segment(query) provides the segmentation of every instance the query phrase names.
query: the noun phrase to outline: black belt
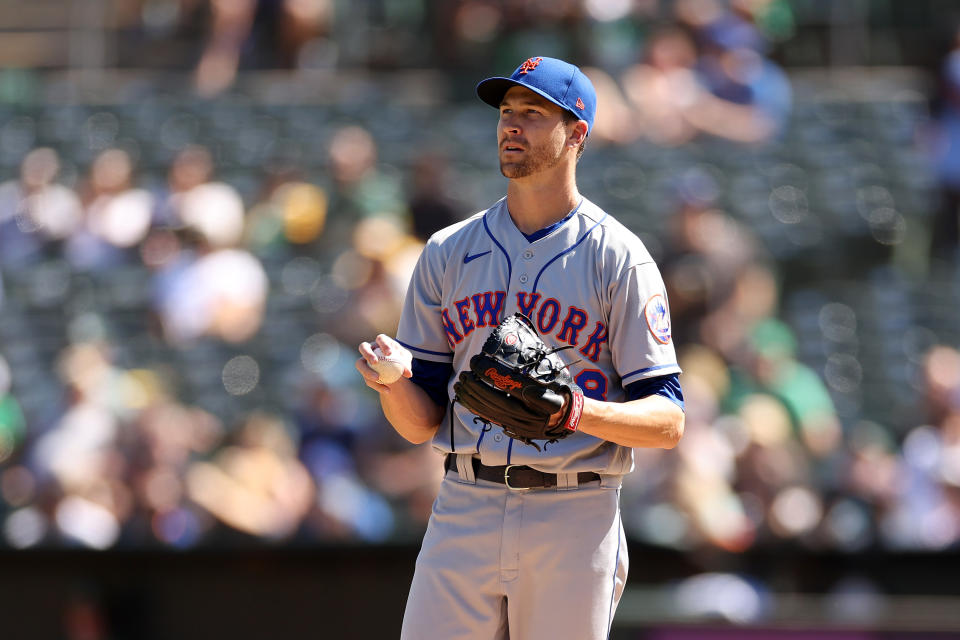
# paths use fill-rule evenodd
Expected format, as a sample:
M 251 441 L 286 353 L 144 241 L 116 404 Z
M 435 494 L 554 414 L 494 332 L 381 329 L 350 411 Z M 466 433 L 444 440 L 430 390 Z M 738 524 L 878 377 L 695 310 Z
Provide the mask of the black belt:
M 471 458 L 474 473 L 476 478 L 506 485 L 510 489 L 550 488 L 557 486 L 557 474 L 542 472 L 525 465 L 513 465 L 491 466 L 483 465 L 478 458 Z M 600 480 L 600 475 L 594 472 L 577 472 L 577 479 L 579 484 Z M 447 454 L 445 461 L 445 470 L 457 470 L 456 454 Z

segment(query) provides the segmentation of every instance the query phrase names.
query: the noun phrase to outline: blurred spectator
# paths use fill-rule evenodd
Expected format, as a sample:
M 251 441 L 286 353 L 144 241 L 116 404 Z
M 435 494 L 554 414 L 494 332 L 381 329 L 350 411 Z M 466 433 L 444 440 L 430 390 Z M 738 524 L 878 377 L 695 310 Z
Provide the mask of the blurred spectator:
M 897 494 L 896 505 L 888 516 L 884 532 L 891 544 L 901 548 L 919 548 L 942 549 L 955 546 L 960 540 L 960 354 L 954 346 L 935 345 L 926 354 L 923 363 L 921 390 L 930 423 L 914 427 L 902 441 L 903 469 L 901 479 L 906 481 Z
M 697 52 L 693 39 L 684 31 L 675 27 L 660 29 L 652 35 L 648 43 L 644 61 L 627 69 L 622 78 L 624 92 L 632 108 L 634 125 L 644 137 L 662 146 L 675 146 L 691 140 L 699 132 L 684 114 L 697 101 L 702 99 L 703 89 L 695 71 Z
M 752 23 L 767 42 L 778 43 L 788 40 L 795 34 L 795 23 L 794 10 L 789 0 L 731 0 L 730 7 L 733 13 Z
M 743 317 L 733 317 L 738 280 L 765 260 L 758 242 L 751 231 L 717 206 L 719 189 L 715 179 L 707 171 L 691 168 L 677 175 L 673 182 L 675 210 L 669 221 L 668 235 L 661 264 L 670 301 L 673 326 L 679 344 L 692 340 L 709 344 L 726 355 L 729 347 L 720 343 L 739 339 L 721 337 L 720 333 L 727 334 L 748 330 Z M 754 288 L 749 294 L 755 302 L 760 300 L 755 296 L 762 291 Z
M 329 167 L 336 189 L 334 208 L 338 217 L 344 216 L 350 221 L 367 216 L 386 215 L 400 219 L 404 216 L 402 189 L 395 177 L 384 172 L 380 166 L 376 141 L 368 130 L 358 125 L 350 125 L 338 129 L 331 139 L 328 151 Z
M 129 154 L 121 149 L 108 149 L 97 156 L 92 164 L 89 177 L 82 190 L 85 209 L 83 221 L 72 233 L 65 247 L 65 255 L 74 267 L 80 270 L 93 270 L 106 269 L 135 261 L 133 250 L 146 236 L 152 221 L 154 204 L 153 197 L 148 191 L 134 186 L 134 166 Z
M 239 248 L 219 245 L 206 236 L 191 229 L 184 236 L 187 244 L 162 265 L 155 279 L 154 304 L 162 325 L 165 339 L 173 345 L 185 347 L 201 336 L 212 336 L 228 342 L 242 342 L 248 340 L 258 331 L 263 318 L 269 286 L 266 274 L 260 262 L 251 253 Z
M 426 447 L 400 447 L 396 450 L 378 451 L 362 459 L 372 487 L 397 504 L 398 519 L 395 534 L 408 534 L 413 539 L 419 539 L 419 534 L 425 527 L 431 514 L 432 506 L 444 473 L 442 461 L 433 451 Z
M 199 461 L 192 464 L 185 477 L 186 489 L 191 499 L 231 527 L 247 534 L 270 540 L 279 540 L 293 536 L 310 508 L 314 497 L 315 487 L 306 469 L 297 459 L 297 445 L 283 422 L 277 417 L 259 413 L 251 415 L 231 438 L 231 443 L 219 450 L 211 461 Z
M 757 324 L 773 316 L 776 312 L 779 301 L 779 291 L 777 277 L 771 267 L 761 262 L 746 266 L 737 273 L 730 293 L 717 308 L 704 318 L 701 324 L 703 343 L 715 349 L 731 362 L 740 362 L 746 351 L 748 337 Z
M 328 210 L 328 200 L 326 191 L 295 176 L 280 176 L 276 184 L 268 185 L 266 197 L 252 208 L 248 217 L 245 234 L 245 243 L 256 255 L 286 255 L 289 247 L 301 247 L 305 253 L 316 251 L 316 244 L 324 231 Z
M 198 93 L 203 96 L 213 96 L 229 88 L 235 80 L 239 65 L 243 44 L 249 35 L 253 25 L 256 6 L 256 0 L 210 0 L 211 15 L 208 42 L 195 71 L 195 86 Z
M 151 540 L 176 548 L 187 548 L 201 543 L 214 529 L 213 518 L 190 499 L 184 484 L 188 468 L 195 458 L 211 456 L 222 445 L 224 428 L 219 419 L 205 411 L 180 404 L 170 397 L 163 381 L 151 372 L 138 372 L 148 389 L 148 397 L 124 443 L 130 466 L 127 477 L 135 499 L 134 509 L 126 526 L 127 545 L 140 546 Z
M 710 93 L 701 95 L 684 110 L 684 117 L 699 131 L 741 143 L 761 143 L 777 136 L 783 131 L 792 106 L 792 92 L 788 79 L 781 69 L 759 51 L 759 37 L 754 38 L 751 31 L 741 30 L 739 25 L 715 24 L 709 26 L 704 34 L 706 44 L 698 68 L 698 75 Z
M 159 229 L 144 245 L 144 261 L 158 272 L 154 279 L 154 305 L 162 325 L 165 338 L 174 345 L 185 345 L 201 336 L 208 335 L 230 342 L 243 342 L 253 336 L 259 328 L 263 317 L 269 285 L 263 266 L 255 256 L 239 246 L 243 239 L 245 220 L 244 203 L 235 188 L 226 183 L 210 181 L 213 169 L 208 151 L 199 147 L 192 147 L 181 152 L 174 161 L 169 174 L 170 190 L 161 217 L 174 231 Z
M 661 146 L 676 146 L 703 134 L 748 144 L 762 143 L 780 134 L 791 110 L 792 92 L 787 77 L 777 65 L 765 57 L 766 42 L 755 26 L 740 15 L 724 8 L 718 0 L 683 0 L 675 5 L 675 11 L 681 26 L 661 28 L 650 38 L 643 61 L 625 71 L 622 77 L 624 93 L 633 109 L 639 132 Z
M 886 522 L 887 534 L 882 536 L 883 520 L 894 512 L 898 493 L 903 489 L 904 470 L 896 450 L 896 443 L 888 432 L 880 425 L 866 420 L 854 426 L 846 439 L 849 456 L 842 485 L 847 493 L 866 505 L 869 510 L 870 537 L 885 539 L 892 542 L 904 536 L 891 528 L 892 521 Z
M 305 46 L 330 32 L 334 6 L 332 0 L 208 0 L 210 15 L 209 33 L 205 47 L 194 73 L 194 85 L 198 95 L 212 97 L 230 88 L 234 83 L 247 51 L 251 52 L 251 64 L 271 67 L 294 68 L 299 64 L 301 51 Z M 185 5 L 198 5 L 198 0 L 182 0 Z
M 12 394 L 10 366 L 0 353 L 0 470 L 5 461 L 12 457 L 15 451 L 24 439 L 26 427 L 24 415 L 16 399 Z
M 481 0 L 457 0 L 452 2 L 435 3 L 437 11 L 433 33 L 438 64 L 455 70 L 502 68 L 514 60 L 532 55 L 531 46 L 539 52 L 549 51 L 552 56 L 566 57 L 573 53 L 589 25 L 582 0 L 558 0 L 546 3 L 523 0 L 503 0 L 496 2 Z
M 101 549 L 113 546 L 120 537 L 122 524 L 130 514 L 132 497 L 123 477 L 128 464 L 118 446 L 125 423 L 134 414 L 138 382 L 112 363 L 107 344 L 82 343 L 68 347 L 58 361 L 58 371 L 69 391 L 69 406 L 58 423 L 38 439 L 29 459 L 41 486 L 51 490 L 50 525 L 58 538 L 68 544 Z
M 751 331 L 748 340 L 747 370 L 736 368 L 729 404 L 736 407 L 740 402 L 734 399 L 739 395 L 763 390 L 781 401 L 789 414 L 793 432 L 815 457 L 827 456 L 835 451 L 841 436 L 840 423 L 832 400 L 821 378 L 809 368 L 796 360 L 796 338 L 788 326 L 778 320 L 768 319 L 756 324 Z
M 168 191 L 160 207 L 157 221 L 159 225 L 178 228 L 190 227 L 217 246 L 236 245 L 241 241 L 245 222 L 244 217 L 245 213 L 243 201 L 235 187 L 227 183 L 214 179 L 214 163 L 209 150 L 202 146 L 194 145 L 185 148 L 174 158 L 168 173 Z
M 774 606 L 775 600 L 768 587 L 746 577 L 731 573 L 717 572 L 707 572 L 698 574 L 682 580 L 671 587 L 671 599 L 676 602 L 676 609 L 694 620 L 715 621 L 719 620 L 732 625 L 746 625 L 763 620 Z
M 954 34 L 953 47 L 943 62 L 939 74 L 939 91 L 936 97 L 935 122 L 932 139 L 931 150 L 933 165 L 940 186 L 939 201 L 932 223 L 930 239 L 931 256 L 934 260 L 952 262 L 957 257 L 957 249 L 960 244 L 960 27 Z
M 371 487 L 371 477 L 376 478 L 378 461 L 392 455 L 382 451 L 397 446 L 390 444 L 391 434 L 383 428 L 378 415 L 368 411 L 364 389 L 352 388 L 341 380 L 329 384 L 314 378 L 305 379 L 300 400 L 293 409 L 296 423 L 301 435 L 300 457 L 317 483 L 317 501 L 304 522 L 311 535 L 327 538 L 382 541 L 395 533 L 395 517 L 386 497 L 410 491 L 408 477 L 394 477 L 396 493 L 381 486 Z
M 960 411 L 960 353 L 955 348 L 944 345 L 936 345 L 924 355 L 922 374 L 922 399 L 927 413 L 926 418 L 933 424 L 943 424 Z
M 791 108 L 792 93 L 788 79 L 779 66 L 766 57 L 768 44 L 751 19 L 742 2 L 735 6 L 741 11 L 724 9 L 716 0 L 699 0 L 715 6 L 695 17 L 684 16 L 691 24 L 700 47 L 700 58 L 697 65 L 698 75 L 709 93 L 685 112 L 688 120 L 701 131 L 738 142 L 757 143 L 770 139 L 781 132 Z
M 44 147 L 35 149 L 25 156 L 20 167 L 20 178 L 0 184 L 0 266 L 12 268 L 26 265 L 44 257 L 44 248 L 55 250 L 58 243 L 70 236 L 82 221 L 82 206 L 79 198 L 72 189 L 56 182 L 60 169 L 60 160 L 56 150 Z
M 353 228 L 351 248 L 340 252 L 333 264 L 332 277 L 339 287 L 346 292 L 348 299 L 331 319 L 337 337 L 348 344 L 365 340 L 382 332 L 394 332 L 412 271 L 424 244 L 404 231 L 393 218 L 373 217 L 361 221 Z
M 239 194 L 233 186 L 222 182 L 209 182 L 197 186 L 182 194 L 178 209 L 181 224 L 186 228 L 197 233 L 199 237 L 214 247 L 220 248 L 238 245 L 242 239 L 245 221 L 245 211 L 243 202 Z
M 407 198 L 407 205 L 412 221 L 412 234 L 422 242 L 426 242 L 434 232 L 456 222 L 464 217 L 463 205 L 455 200 L 451 195 L 449 180 L 449 161 L 439 152 L 427 152 L 414 159 L 411 166 L 411 184 Z
M 736 451 L 723 432 L 707 424 L 699 423 L 689 435 L 693 436 L 690 443 L 679 450 L 680 463 L 675 471 L 674 479 L 677 505 L 689 516 L 691 526 L 687 536 L 687 542 L 705 544 L 733 552 L 741 552 L 750 547 L 756 539 L 755 523 L 751 521 L 735 485 L 738 479 Z
M 598 104 L 604 104 L 603 110 L 598 110 L 590 136 L 591 144 L 606 143 L 617 145 L 628 145 L 634 142 L 642 135 L 642 118 L 636 116 L 634 106 L 627 98 L 617 81 L 606 71 L 600 68 L 586 66 L 581 69 L 591 81 L 598 95 Z
M 898 485 L 885 509 L 880 512 L 880 529 L 887 546 L 897 549 L 909 548 L 939 550 L 955 546 L 960 539 L 960 502 L 958 498 L 958 480 L 960 465 L 957 454 L 956 414 L 939 429 L 928 425 L 916 426 L 904 438 L 896 472 Z
M 758 542 L 769 543 L 778 538 L 786 539 L 805 536 L 814 530 L 821 516 L 819 507 L 809 507 L 805 498 L 799 501 L 802 508 L 790 508 L 794 495 L 808 496 L 806 487 L 812 482 L 809 460 L 804 449 L 794 435 L 789 415 L 783 403 L 767 393 L 757 392 L 743 399 L 736 414 L 742 423 L 746 436 L 738 461 L 738 488 L 745 507 L 753 512 L 754 517 L 760 516 Z
M 181 211 L 182 203 L 185 195 L 194 188 L 213 181 L 215 167 L 210 151 L 202 145 L 189 145 L 176 154 L 168 170 L 166 188 L 159 198 L 156 215 L 156 225 L 177 227 L 183 224 Z

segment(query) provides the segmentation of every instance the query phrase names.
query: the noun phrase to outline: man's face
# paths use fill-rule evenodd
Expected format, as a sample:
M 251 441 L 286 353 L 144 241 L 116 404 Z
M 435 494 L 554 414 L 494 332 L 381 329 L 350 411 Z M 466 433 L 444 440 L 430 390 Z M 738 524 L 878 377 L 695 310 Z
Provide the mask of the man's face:
M 564 122 L 561 108 L 524 87 L 515 86 L 508 90 L 500 104 L 500 116 L 497 129 L 500 167 L 502 174 L 508 178 L 523 178 L 553 167 L 559 164 L 566 150 L 567 127 Z

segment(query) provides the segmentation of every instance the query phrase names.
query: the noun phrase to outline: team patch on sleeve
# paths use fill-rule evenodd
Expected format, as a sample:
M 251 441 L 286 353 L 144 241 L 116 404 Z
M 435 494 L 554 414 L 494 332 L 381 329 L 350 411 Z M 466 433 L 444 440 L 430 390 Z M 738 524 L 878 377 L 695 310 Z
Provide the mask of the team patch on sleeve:
M 664 295 L 656 294 L 649 299 L 644 309 L 644 313 L 648 327 L 655 340 L 661 344 L 668 344 L 671 339 L 671 326 L 669 313 Z

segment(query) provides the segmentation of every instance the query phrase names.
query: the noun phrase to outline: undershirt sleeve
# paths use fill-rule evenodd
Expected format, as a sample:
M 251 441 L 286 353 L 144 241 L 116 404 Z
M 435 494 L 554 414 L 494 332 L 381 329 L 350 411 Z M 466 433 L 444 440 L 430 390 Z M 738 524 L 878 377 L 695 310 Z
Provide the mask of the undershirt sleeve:
M 449 401 L 448 386 L 450 379 L 453 374 L 453 363 L 431 361 L 417 358 L 413 358 L 411 367 L 413 375 L 411 381 L 421 387 L 433 401 L 441 407 L 445 407 Z
M 659 395 L 665 397 L 684 409 L 684 400 L 681 386 L 680 386 L 678 374 L 668 374 L 639 380 L 629 384 L 625 388 L 628 400 L 634 400 L 654 395 Z

